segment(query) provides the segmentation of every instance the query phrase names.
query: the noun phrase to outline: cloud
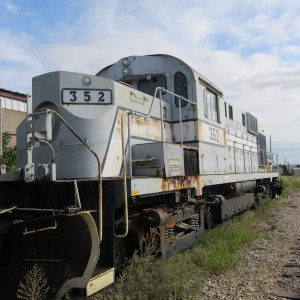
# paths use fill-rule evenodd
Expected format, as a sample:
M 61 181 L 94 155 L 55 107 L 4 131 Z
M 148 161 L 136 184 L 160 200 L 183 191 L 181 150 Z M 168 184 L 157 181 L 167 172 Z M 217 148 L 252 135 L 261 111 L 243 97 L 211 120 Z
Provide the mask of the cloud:
M 6 76 L 1 78 L 1 86 L 22 92 L 30 90 L 31 78 L 41 73 L 59 69 L 94 74 L 104 67 L 128 55 L 140 55 L 158 53 L 165 53 L 179 57 L 220 87 L 224 91 L 226 100 L 254 114 L 265 124 L 266 132 L 283 136 L 289 133 L 296 135 L 300 127 L 299 114 L 299 101 L 300 63 L 299 59 L 300 49 L 300 4 L 295 0 L 285 1 L 271 0 L 255 3 L 249 0 L 242 1 L 192 0 L 184 1 L 162 0 L 155 6 L 151 0 L 106 0 L 100 1 L 92 0 L 83 6 L 81 0 L 66 1 L 67 6 L 61 5 L 61 17 L 67 11 L 69 17 L 75 10 L 77 18 L 59 18 L 56 23 L 40 29 L 48 36 L 33 35 L 33 31 L 24 27 L 23 32 L 6 29 L 0 30 L 0 66 Z M 297 157 L 295 153 L 290 158 L 296 162 Z
M 42 64 L 39 60 L 39 53 L 33 46 L 33 39 L 25 33 L 21 33 L 16 35 L 7 30 L 0 30 L 0 65 L 2 74 L 1 79 L 1 87 L 12 90 L 27 93 L 31 92 L 31 78 L 44 71 Z
M 1 3 L 4 8 L 9 12 L 16 13 L 19 11 L 19 7 L 14 4 L 10 1 L 8 0 L 4 0 L 6 1 L 2 1 L 2 3 Z

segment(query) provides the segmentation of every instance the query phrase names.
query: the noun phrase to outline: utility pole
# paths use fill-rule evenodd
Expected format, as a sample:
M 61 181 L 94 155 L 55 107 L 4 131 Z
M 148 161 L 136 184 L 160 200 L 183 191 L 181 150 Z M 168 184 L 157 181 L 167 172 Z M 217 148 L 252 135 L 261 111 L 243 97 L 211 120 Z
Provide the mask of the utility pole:
M 2 164 L 3 148 L 2 133 L 2 99 L 0 99 L 0 165 Z

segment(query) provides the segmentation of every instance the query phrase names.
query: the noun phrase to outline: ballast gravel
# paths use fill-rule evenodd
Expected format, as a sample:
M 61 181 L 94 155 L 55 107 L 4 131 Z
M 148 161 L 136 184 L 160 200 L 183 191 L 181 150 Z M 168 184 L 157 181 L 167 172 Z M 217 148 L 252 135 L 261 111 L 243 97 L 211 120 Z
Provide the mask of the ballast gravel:
M 260 299 L 264 300 L 269 299 L 300 299 L 300 191 L 294 191 L 287 197 L 278 201 L 285 202 L 286 205 L 280 209 L 271 217 L 266 226 L 262 226 L 261 230 L 266 232 L 265 237 L 257 240 L 248 248 L 241 250 L 241 254 L 243 258 L 241 265 L 237 268 L 223 275 L 217 276 L 213 276 L 206 280 L 202 293 L 199 296 L 198 300 L 245 300 Z

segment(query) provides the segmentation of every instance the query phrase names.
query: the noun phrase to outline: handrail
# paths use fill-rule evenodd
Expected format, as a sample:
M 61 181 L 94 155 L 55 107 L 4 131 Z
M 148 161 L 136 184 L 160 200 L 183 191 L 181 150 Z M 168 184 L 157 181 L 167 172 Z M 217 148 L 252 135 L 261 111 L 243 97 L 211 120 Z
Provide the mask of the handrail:
M 29 231 L 28 230 L 27 226 L 26 228 L 25 226 L 25 231 L 21 234 L 25 235 L 23 236 L 36 233 L 50 230 L 56 230 L 57 228 L 57 222 L 58 221 L 54 220 L 54 224 L 53 226 L 49 226 L 44 228 L 37 229 Z
M 137 115 L 138 115 L 148 118 L 150 117 L 154 101 L 156 98 L 157 92 L 162 89 L 164 88 L 160 87 L 157 87 L 155 90 L 154 95 L 153 95 L 149 111 L 147 114 L 143 113 L 136 112 L 132 111 L 132 114 Z
M 164 141 L 163 132 L 163 126 L 162 109 L 162 92 L 163 88 L 161 87 L 156 87 L 151 103 L 149 111 L 147 114 L 134 111 L 131 111 L 131 114 L 138 116 L 142 116 L 146 118 L 148 118 L 150 117 L 153 106 L 154 101 L 156 98 L 157 93 L 159 92 L 160 107 L 160 111 L 161 127 L 162 142 Z
M 162 87 L 161 90 L 162 88 L 162 92 L 167 93 L 181 99 L 181 100 L 185 100 L 184 101 L 192 104 L 193 105 L 197 106 L 197 103 L 194 102 L 188 99 L 187 99 L 181 95 L 179 95 L 167 90 Z
M 253 171 L 252 153 L 253 154 L 257 153 L 256 154 L 259 156 L 262 152 L 263 157 L 263 161 L 265 161 L 269 159 L 274 163 L 275 161 L 275 165 L 273 165 L 271 169 L 268 165 L 268 164 L 269 163 L 260 165 L 260 159 L 258 158 L 258 172 L 261 172 L 262 167 L 263 168 L 265 173 L 266 172 L 270 172 L 274 167 L 278 168 L 279 165 L 278 154 L 272 153 L 273 152 L 268 152 L 267 149 L 264 149 L 256 146 L 256 147 L 240 142 L 229 139 L 227 139 L 227 143 L 228 142 L 234 143 L 234 146 L 226 145 L 228 148 L 232 148 L 236 150 L 242 150 L 244 154 L 244 166 L 245 164 L 245 147 L 249 147 L 250 148 L 251 162 L 251 171 Z M 236 144 L 244 146 L 241 148 L 236 148 L 235 146 Z M 252 151 L 252 149 L 256 149 L 256 152 Z M 274 159 L 274 154 L 276 157 L 276 162 Z M 254 142 L 250 142 L 252 143 L 257 145 L 258 144 Z M 236 158 L 234 156 L 234 162 Z
M 148 114 L 145 114 L 138 112 L 126 110 L 122 112 L 121 119 L 121 127 L 122 149 L 123 170 L 124 198 L 124 210 L 125 226 L 125 230 L 123 234 L 119 235 L 115 234 L 115 238 L 125 238 L 128 234 L 129 223 L 128 216 L 128 209 L 127 186 L 127 182 L 126 159 L 126 154 L 124 126 L 124 117 L 132 114 L 135 115 L 139 115 L 148 118 L 150 117 L 154 101 L 158 92 L 159 92 L 159 97 L 161 129 L 161 138 L 163 143 L 164 141 L 163 115 L 162 100 L 162 92 L 168 93 L 175 96 L 179 98 L 180 124 L 180 138 L 181 144 L 183 143 L 182 132 L 181 106 L 181 100 L 197 105 L 197 104 L 181 96 L 164 89 L 163 87 L 157 87 L 155 90 L 150 107 Z M 130 148 L 130 120 L 128 120 L 128 131 L 129 148 Z M 129 151 L 129 156 L 130 172 L 130 176 L 132 176 L 131 163 L 131 148 Z
M 128 110 L 124 110 L 121 116 L 121 131 L 122 145 L 122 149 L 123 169 L 123 178 L 124 190 L 123 188 L 124 194 L 124 209 L 125 227 L 125 231 L 123 234 L 119 235 L 115 234 L 116 239 L 117 238 L 125 238 L 128 234 L 129 223 L 128 218 L 128 207 L 127 188 L 127 183 L 126 164 L 126 153 L 124 131 L 124 118 L 127 114 L 127 118 L 131 113 L 132 112 Z M 130 136 L 128 136 L 128 139 L 130 139 Z M 130 120 L 128 120 L 129 124 Z
M 15 208 L 16 210 L 17 206 L 15 206 L 5 209 L 0 209 L 0 214 L 9 213 L 11 213 Z
M 194 102 L 188 99 L 187 99 L 181 95 L 176 94 L 162 87 L 156 87 L 151 103 L 149 111 L 147 114 L 134 111 L 130 112 L 134 115 L 137 115 L 142 116 L 148 118 L 150 117 L 153 106 L 154 101 L 156 98 L 157 93 L 159 92 L 160 110 L 161 131 L 161 139 L 163 143 L 164 141 L 164 134 L 163 121 L 162 102 L 162 94 L 165 93 L 172 95 L 178 98 L 179 98 L 179 108 L 180 136 L 180 143 L 182 146 L 183 142 L 182 125 L 182 121 L 181 102 L 182 100 L 191 104 L 197 106 L 197 103 Z
M 81 210 L 82 206 L 81 204 L 81 200 L 78 188 L 77 181 L 78 180 L 74 180 L 74 184 L 75 194 L 77 202 L 75 205 L 75 209 L 76 208 L 80 210 Z
M 163 115 L 162 100 L 162 89 L 159 89 L 160 109 L 160 113 L 161 129 L 161 139 L 163 143 L 164 141 L 164 132 L 163 119 Z
M 181 95 L 176 94 L 170 91 L 169 91 L 162 87 L 156 87 L 151 103 L 149 111 L 147 114 L 134 111 L 131 111 L 131 114 L 136 115 L 142 116 L 146 118 L 150 117 L 153 106 L 154 101 L 156 98 L 158 92 L 159 92 L 160 110 L 161 133 L 161 139 L 164 143 L 164 133 L 163 122 L 162 101 L 162 94 L 165 93 L 175 96 L 179 99 L 179 112 L 180 134 L 180 143 L 182 146 L 183 142 L 182 117 L 182 113 L 181 100 L 192 104 L 193 105 L 197 106 L 197 103 L 185 98 Z M 230 148 L 234 148 L 234 157 L 235 169 L 235 173 L 237 173 L 236 166 L 236 162 L 235 151 L 239 149 L 235 145 L 242 145 L 242 149 L 244 157 L 244 171 L 245 169 L 246 162 L 245 159 L 245 147 L 250 147 L 251 163 L 251 171 L 253 171 L 253 167 L 252 154 L 256 153 L 257 155 L 263 152 L 264 160 L 266 154 L 268 159 L 267 149 L 260 149 L 262 148 L 252 146 L 232 140 L 226 140 L 234 143 L 234 147 L 226 145 Z M 258 170 L 259 172 L 260 162 L 258 158 Z M 277 157 L 276 166 L 278 166 L 278 155 Z M 257 149 L 257 152 L 253 152 L 252 149 Z M 274 153 L 268 153 L 272 155 L 272 162 Z M 264 169 L 268 165 L 263 165 Z
M 179 97 L 180 125 L 180 134 L 181 138 L 180 139 L 182 144 L 182 131 L 181 108 L 181 100 L 197 105 L 197 104 L 181 96 L 164 89 L 163 87 L 157 87 L 155 90 L 150 107 L 148 114 L 141 113 L 139 112 L 126 110 L 122 112 L 121 119 L 121 127 L 122 149 L 123 170 L 124 198 L 124 210 L 125 226 L 125 230 L 123 234 L 119 235 L 115 234 L 115 238 L 125 238 L 128 234 L 129 225 L 128 214 L 128 209 L 127 186 L 127 182 L 126 159 L 126 154 L 124 126 L 124 118 L 127 114 L 128 117 L 130 114 L 142 116 L 148 118 L 150 117 L 153 106 L 154 101 L 158 92 L 159 92 L 159 97 L 161 129 L 161 138 L 163 143 L 164 141 L 163 115 L 162 100 L 162 92 L 168 93 L 177 97 Z M 130 172 L 130 176 L 132 176 L 131 163 L 131 148 L 129 151 L 129 156 Z M 130 148 L 130 120 L 128 120 L 128 130 L 129 148 Z
M 97 161 L 98 169 L 98 194 L 99 214 L 99 222 L 98 226 L 99 238 L 99 243 L 101 243 L 102 239 L 102 228 L 103 218 L 102 213 L 103 215 L 102 206 L 103 208 L 102 189 L 102 173 L 101 175 L 102 170 L 101 163 L 100 159 L 97 154 L 87 142 L 83 139 L 80 136 L 67 122 L 59 113 L 53 110 L 47 110 L 48 114 L 52 113 L 53 114 L 57 116 L 61 121 L 86 148 L 93 154 Z
M 180 142 L 181 146 L 183 143 L 183 139 L 182 124 L 182 111 L 181 102 L 182 100 L 186 102 L 191 103 L 193 105 L 197 106 L 197 103 L 196 103 L 192 101 L 187 99 L 181 95 L 176 94 L 167 90 L 163 88 L 162 88 L 161 92 L 167 93 L 176 97 L 179 98 L 179 114 L 180 132 Z M 161 118 L 162 120 L 162 115 Z M 160 101 L 161 103 L 161 100 Z
M 234 150 L 234 161 L 235 173 L 237 173 L 236 162 L 236 150 L 235 146 L 236 144 L 236 140 L 234 143 L 234 148 L 233 146 Z
M 261 152 L 263 155 L 263 160 L 264 162 L 266 157 L 267 161 L 269 159 L 274 163 L 273 168 L 278 166 L 279 164 L 278 159 L 278 155 L 261 148 L 252 146 L 245 144 L 240 143 L 236 141 L 230 141 L 234 144 L 233 146 L 227 145 L 226 147 L 229 149 L 233 149 L 234 151 L 233 156 L 235 167 L 235 173 L 237 173 L 236 168 L 236 156 L 235 152 L 240 149 L 243 153 L 244 165 L 244 170 L 245 168 L 246 161 L 245 160 L 246 156 L 245 155 L 246 151 L 248 151 L 249 154 L 250 152 L 251 161 L 250 159 L 251 167 L 251 172 L 253 172 L 253 162 L 252 158 L 253 154 L 256 154 L 258 158 L 257 160 L 258 166 L 258 172 L 261 172 L 262 168 L 264 169 L 264 172 L 270 172 L 270 169 L 267 162 L 267 164 L 260 164 L 260 157 L 259 159 Z M 242 148 L 238 148 L 237 149 L 236 144 L 242 145 L 243 147 Z M 245 151 L 245 147 L 249 147 L 249 150 L 246 150 Z M 275 154 L 276 158 L 276 162 L 273 157 Z M 252 149 L 254 149 L 257 151 L 252 151 Z

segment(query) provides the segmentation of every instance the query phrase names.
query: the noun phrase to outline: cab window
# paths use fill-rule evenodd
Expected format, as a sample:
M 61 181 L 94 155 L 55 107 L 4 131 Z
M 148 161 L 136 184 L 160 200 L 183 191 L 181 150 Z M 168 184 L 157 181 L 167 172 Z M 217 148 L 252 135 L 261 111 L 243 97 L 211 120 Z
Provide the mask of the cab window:
M 229 107 L 229 119 L 233 120 L 233 108 L 230 104 Z
M 205 116 L 210 119 L 215 121 L 220 122 L 219 111 L 219 105 L 218 96 L 210 90 L 206 89 L 204 94 L 205 108 Z
M 174 93 L 178 95 L 182 96 L 187 99 L 188 99 L 187 86 L 187 79 L 185 75 L 181 72 L 176 72 L 174 78 Z M 176 107 L 179 107 L 179 98 L 177 97 L 175 97 L 175 103 Z M 188 102 L 181 100 L 181 107 L 185 107 L 186 106 Z
M 153 96 L 157 87 L 162 87 L 166 89 L 167 89 L 167 80 L 165 76 L 164 75 L 160 75 L 152 78 L 148 80 L 147 79 L 143 79 L 138 82 L 138 90 Z

